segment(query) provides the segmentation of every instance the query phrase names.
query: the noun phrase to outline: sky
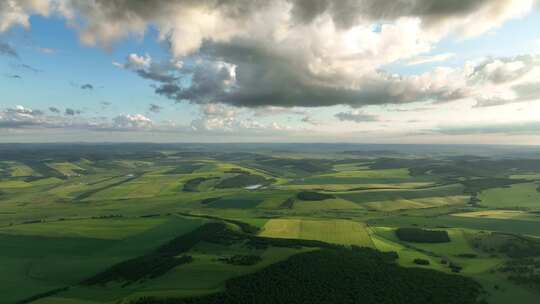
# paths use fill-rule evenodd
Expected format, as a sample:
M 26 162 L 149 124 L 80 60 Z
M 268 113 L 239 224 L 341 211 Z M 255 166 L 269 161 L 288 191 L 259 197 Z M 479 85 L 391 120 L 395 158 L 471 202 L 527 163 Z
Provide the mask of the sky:
M 540 0 L 273 0 L 1 0 L 0 5 L 0 142 L 328 142 L 458 144 L 540 144 Z

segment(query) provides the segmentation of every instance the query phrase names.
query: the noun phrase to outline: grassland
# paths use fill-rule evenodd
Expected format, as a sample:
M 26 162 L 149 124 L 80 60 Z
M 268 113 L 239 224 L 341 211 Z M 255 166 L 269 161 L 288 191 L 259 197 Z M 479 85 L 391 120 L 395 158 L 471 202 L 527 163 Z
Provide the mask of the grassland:
M 481 201 L 481 204 L 490 208 L 504 208 L 515 209 L 536 210 L 540 210 L 540 192 L 536 190 L 539 186 L 535 183 L 526 183 L 522 184 L 515 184 L 508 188 L 496 188 L 487 190 L 482 192 L 479 197 Z
M 69 162 L 58 162 L 54 163 L 48 163 L 47 165 L 57 171 L 66 176 L 72 176 L 84 173 L 86 170 L 73 163 Z
M 10 227 L 0 228 L 0 234 L 5 234 L 27 236 L 67 237 L 72 237 L 106 239 L 122 239 L 132 235 L 136 235 L 165 222 L 166 218 L 155 217 L 157 218 L 125 218 L 83 219 L 63 220 L 8 226 Z
M 315 220 L 293 219 L 270 219 L 264 226 L 260 235 L 269 237 L 288 238 L 313 240 L 317 240 L 330 243 L 374 247 L 365 225 L 357 222 L 342 220 Z
M 477 218 L 504 219 L 519 220 L 535 221 L 540 220 L 540 216 L 537 214 L 516 210 L 483 210 L 479 211 L 474 211 L 451 214 L 454 216 Z
M 30 302 L 71 304 L 124 303 L 147 296 L 180 298 L 224 292 L 229 280 L 256 273 L 296 255 L 334 246 L 361 246 L 398 254 L 397 264 L 407 268 L 424 268 L 447 274 L 453 273 L 449 263 L 460 266 L 459 275 L 475 279 L 485 288 L 488 303 L 502 304 L 509 299 L 524 299 L 521 303 L 536 303 L 540 291 L 514 284 L 498 268 L 510 259 L 505 255 L 479 250 L 472 241 L 494 231 L 524 237 L 540 238 L 540 194 L 537 182 L 540 171 L 535 159 L 488 158 L 481 161 L 473 157 L 437 154 L 430 156 L 391 154 L 393 158 L 383 158 L 377 153 L 282 151 L 269 150 L 229 151 L 201 150 L 188 147 L 135 148 L 131 150 L 97 147 L 69 150 L 43 150 L 38 157 L 32 150 L 9 153 L 0 149 L 0 242 L 0 283 L 1 303 L 14 303 L 31 296 L 61 288 L 68 288 Z M 207 223 L 224 223 L 230 230 L 243 235 L 241 240 L 222 236 L 217 240 L 201 240 L 181 254 L 192 257 L 192 262 L 175 266 L 161 275 L 126 285 L 122 282 L 112 282 L 105 285 L 87 286 L 80 282 L 114 265 L 146 254 L 175 238 L 188 233 Z M 449 243 L 431 244 L 403 242 L 395 236 L 395 229 L 413 227 L 448 231 Z M 252 265 L 232 265 L 223 261 L 234 256 L 257 256 L 261 261 Z M 429 265 L 418 265 L 414 259 L 427 260 Z
M 420 208 L 430 208 L 448 205 L 464 205 L 469 198 L 463 194 L 463 187 L 460 185 L 449 185 L 447 186 L 429 187 L 420 189 L 380 190 L 353 191 L 338 193 L 339 197 L 356 203 L 365 208 L 384 211 L 390 211 Z
M 65 231 L 59 231 L 50 226 L 41 234 L 37 235 L 38 227 L 15 229 L 0 232 L 0 238 L 4 248 L 0 254 L 0 263 L 5 270 L 0 288 L 4 299 L 9 299 L 6 303 L 29 296 L 29 289 L 35 294 L 77 283 L 88 276 L 114 263 L 143 253 L 180 233 L 189 231 L 201 224 L 200 220 L 173 218 L 165 219 L 139 219 L 132 221 L 128 220 L 114 223 L 106 223 L 102 220 L 62 222 L 63 226 L 55 226 Z M 47 225 L 48 224 L 29 224 L 20 226 Z

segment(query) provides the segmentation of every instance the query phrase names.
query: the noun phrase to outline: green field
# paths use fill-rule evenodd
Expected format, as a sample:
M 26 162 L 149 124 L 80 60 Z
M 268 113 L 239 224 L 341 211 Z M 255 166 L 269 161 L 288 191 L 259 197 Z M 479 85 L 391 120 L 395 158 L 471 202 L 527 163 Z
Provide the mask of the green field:
M 82 173 L 86 170 L 77 165 L 73 163 L 67 162 L 58 162 L 56 163 L 48 163 L 47 165 L 57 171 L 66 176 L 71 176 L 78 175 Z
M 292 219 L 272 219 L 265 224 L 260 235 L 269 237 L 317 240 L 330 243 L 352 245 L 373 247 L 373 243 L 364 224 L 345 220 L 314 220 Z
M 33 294 L 39 293 L 77 283 L 84 278 L 103 269 L 116 262 L 144 253 L 159 244 L 177 235 L 191 230 L 198 226 L 201 222 L 197 220 L 174 218 L 163 219 L 119 220 L 95 220 L 54 223 L 21 225 L 21 226 L 46 225 L 50 224 L 54 226 L 45 228 L 42 234 L 37 234 L 40 227 L 6 229 L 0 233 L 0 238 L 3 245 L 0 255 L 0 263 L 6 271 L 0 286 L 3 297 L 9 301 L 29 297 L 28 290 L 33 290 Z
M 430 187 L 420 189 L 394 190 L 396 189 L 384 190 L 376 190 L 356 191 L 344 192 L 337 194 L 342 198 L 357 203 L 361 206 L 375 210 L 388 211 L 421 208 L 427 208 L 438 207 L 448 205 L 455 205 L 464 204 L 469 198 L 463 194 L 463 187 L 460 185 L 448 185 L 450 186 Z
M 516 210 L 484 210 L 480 211 L 474 211 L 459 213 L 451 214 L 454 216 L 476 218 L 504 219 L 519 220 L 526 220 L 531 221 L 540 220 L 540 216 L 537 214 Z
M 204 148 L 194 145 L 126 149 L 112 145 L 105 148 L 84 146 L 79 149 L 44 151 L 42 160 L 30 152 L 7 153 L 0 164 L 0 292 L 3 296 L 0 303 L 15 303 L 27 298 L 29 303 L 94 304 L 100 303 L 125 304 L 145 297 L 182 298 L 209 296 L 231 292 L 231 282 L 239 282 L 310 252 L 323 252 L 333 256 L 332 250 L 346 250 L 345 257 L 361 247 L 397 253 L 395 263 L 404 274 L 422 269 L 437 277 L 453 274 L 478 281 L 487 293 L 482 295 L 489 303 L 502 304 L 509 299 L 526 299 L 519 303 L 535 303 L 540 294 L 540 287 L 517 284 L 503 268 L 518 262 L 540 260 L 540 208 L 540 194 L 536 180 L 540 173 L 534 169 L 536 160 L 490 156 L 481 162 L 474 157 L 439 154 L 418 156 L 405 154 L 391 158 L 380 158 L 378 152 L 353 153 L 317 151 L 277 151 L 258 147 L 245 150 Z M 447 231 L 450 243 L 415 243 L 402 241 L 394 235 L 397 228 L 414 228 Z M 479 245 L 478 240 L 489 240 L 492 233 L 508 236 L 508 246 L 491 251 Z M 530 260 L 521 260 L 501 252 L 521 241 Z M 83 283 L 96 276 L 112 275 L 117 278 L 104 284 L 91 285 Z M 215 224 L 223 224 L 224 229 L 209 235 L 197 234 L 199 230 Z M 129 281 L 138 268 L 154 274 Z M 193 238 L 178 244 L 174 240 L 194 234 Z M 165 255 L 155 254 L 164 249 Z
M 112 218 L 110 219 L 101 219 L 61 220 L 49 222 L 35 223 L 30 224 L 16 225 L 4 228 L 0 228 L 0 234 L 45 236 L 54 237 L 83 237 L 103 239 L 122 239 L 145 231 L 165 222 L 166 218 L 131 218 L 127 219 L 121 218 Z
M 536 189 L 540 186 L 535 183 L 527 183 L 523 184 L 517 184 L 513 185 L 509 188 L 496 188 L 483 191 L 479 197 L 481 200 L 481 204 L 491 208 L 502 208 L 517 209 L 536 210 L 540 210 L 540 192 Z

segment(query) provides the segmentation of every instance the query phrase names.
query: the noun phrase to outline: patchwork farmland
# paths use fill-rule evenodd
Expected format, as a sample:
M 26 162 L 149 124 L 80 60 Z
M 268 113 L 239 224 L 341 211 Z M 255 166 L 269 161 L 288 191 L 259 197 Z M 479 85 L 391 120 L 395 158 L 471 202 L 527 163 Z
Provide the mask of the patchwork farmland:
M 44 150 L 42 160 L 28 150 L 16 153 L 5 147 L 0 151 L 0 243 L 0 281 L 1 303 L 163 303 L 164 299 L 172 299 L 178 303 L 215 303 L 250 294 L 260 300 L 275 291 L 264 288 L 253 294 L 239 289 L 250 281 L 263 283 L 270 278 L 287 280 L 285 270 L 313 266 L 312 261 L 321 261 L 320 269 L 293 275 L 297 280 L 308 280 L 307 275 L 319 275 L 329 267 L 340 271 L 324 280 L 328 286 L 347 286 L 343 275 L 366 263 L 405 280 L 426 279 L 447 282 L 449 289 L 467 285 L 467 293 L 455 293 L 459 303 L 507 303 L 508 299 L 519 298 L 521 303 L 535 303 L 540 293 L 538 261 L 540 250 L 540 160 L 515 158 L 510 164 L 506 156 L 489 155 L 484 162 L 453 157 L 451 153 L 418 157 L 414 154 L 400 154 L 399 158 L 379 158 L 378 153 L 342 151 L 281 151 L 279 157 L 266 146 L 251 147 L 248 152 L 225 146 L 217 152 L 215 147 L 168 146 L 164 147 L 132 146 L 114 146 L 72 149 L 68 155 Z M 386 281 L 406 297 L 408 291 L 397 281 Z M 435 298 L 448 301 L 441 286 L 433 288 Z M 476 174 L 464 174 L 468 161 L 479 167 Z M 442 241 L 430 242 L 430 235 L 443 235 Z M 357 261 L 357 265 L 343 264 L 342 257 Z M 361 292 L 357 284 L 349 292 Z M 406 239 L 398 231 L 408 231 Z

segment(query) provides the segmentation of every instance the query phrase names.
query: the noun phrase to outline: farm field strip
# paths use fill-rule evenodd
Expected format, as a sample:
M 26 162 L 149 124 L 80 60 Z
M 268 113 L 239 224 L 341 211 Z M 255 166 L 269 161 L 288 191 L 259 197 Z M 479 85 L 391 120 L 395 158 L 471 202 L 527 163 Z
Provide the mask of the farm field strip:
M 452 214 L 452 216 L 464 217 L 479 218 L 503 219 L 521 220 L 536 221 L 540 221 L 540 214 L 534 214 L 523 211 L 517 210 L 483 210 L 479 211 L 472 211 L 468 212 L 456 213 Z
M 511 185 L 509 188 L 496 188 L 482 191 L 479 196 L 481 206 L 486 206 L 490 208 L 508 208 L 519 209 L 540 210 L 540 192 L 536 189 L 540 186 L 535 183 L 523 183 Z
M 264 226 L 260 236 L 283 238 L 292 238 L 312 240 L 318 240 L 330 243 L 363 246 L 372 247 L 374 246 L 364 224 L 346 220 L 315 220 L 293 219 L 270 219 Z

